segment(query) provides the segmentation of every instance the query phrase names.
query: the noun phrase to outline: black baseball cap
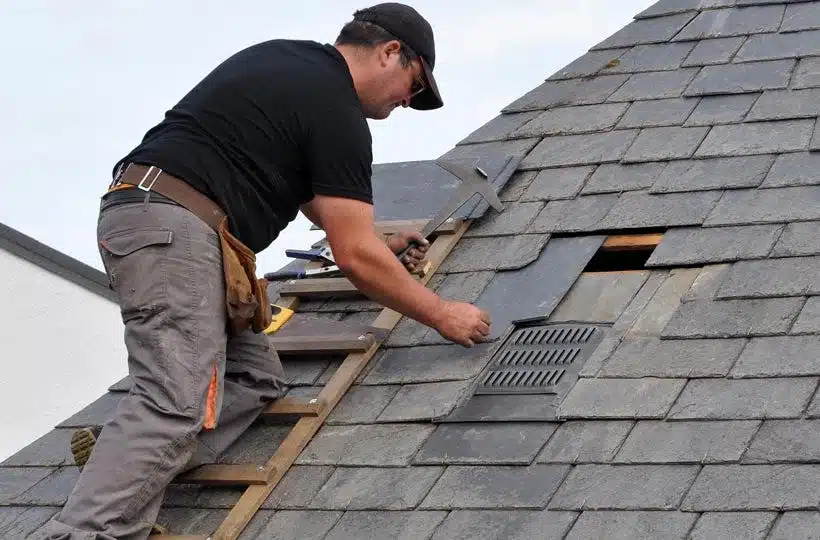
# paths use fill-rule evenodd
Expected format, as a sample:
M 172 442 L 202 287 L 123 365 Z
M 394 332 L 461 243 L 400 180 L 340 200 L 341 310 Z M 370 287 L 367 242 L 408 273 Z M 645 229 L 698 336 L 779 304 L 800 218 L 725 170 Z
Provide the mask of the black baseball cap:
M 435 46 L 433 32 L 430 24 L 413 7 L 400 3 L 387 2 L 359 10 L 354 13 L 354 20 L 365 21 L 381 27 L 403 42 L 415 52 L 420 58 L 426 82 L 426 89 L 413 97 L 410 103 L 410 107 L 419 110 L 430 110 L 442 107 L 443 103 L 433 73 L 435 62 Z

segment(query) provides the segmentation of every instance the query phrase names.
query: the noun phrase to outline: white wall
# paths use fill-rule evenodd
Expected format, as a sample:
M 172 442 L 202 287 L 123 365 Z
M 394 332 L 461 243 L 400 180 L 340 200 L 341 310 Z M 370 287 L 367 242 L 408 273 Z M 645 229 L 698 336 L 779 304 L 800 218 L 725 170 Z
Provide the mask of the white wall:
M 0 384 L 0 461 L 32 442 L 103 394 L 109 386 L 127 374 L 126 360 L 127 355 L 123 340 L 122 321 L 116 304 L 36 265 L 0 249 Z

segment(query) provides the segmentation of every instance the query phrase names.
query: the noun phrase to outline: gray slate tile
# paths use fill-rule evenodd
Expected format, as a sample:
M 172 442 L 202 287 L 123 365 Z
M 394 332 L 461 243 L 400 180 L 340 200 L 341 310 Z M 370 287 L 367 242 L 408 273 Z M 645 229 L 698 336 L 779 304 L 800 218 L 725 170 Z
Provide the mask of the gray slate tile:
M 449 466 L 419 507 L 421 509 L 488 509 L 495 508 L 524 509 L 528 508 L 543 509 L 566 476 L 569 466 L 563 465 L 545 465 L 537 464 L 530 466 Z
M 591 48 L 594 50 L 629 46 L 648 43 L 663 43 L 669 40 L 691 21 L 695 17 L 695 13 L 688 12 L 648 19 L 634 20 Z
M 523 510 L 453 510 L 436 531 L 431 540 L 472 540 L 478 538 L 485 540 L 504 540 L 512 538 L 519 540 L 547 540 L 562 538 L 577 517 L 575 512 Z
M 745 40 L 745 37 L 731 37 L 711 39 L 703 39 L 697 42 L 694 48 L 682 63 L 683 67 L 721 64 L 728 63 L 739 49 Z
M 19 538 L 27 538 L 36 531 L 61 509 L 57 507 L 0 507 L 0 537 L 12 539 Z
M 609 163 L 598 166 L 581 191 L 581 195 L 604 193 L 618 193 L 624 191 L 638 190 L 650 188 L 666 165 L 665 161 L 656 163 L 647 163 L 629 164 Z
M 797 151 L 806 149 L 814 129 L 814 120 L 785 120 L 714 126 L 710 131 L 696 152 L 695 157 L 717 157 L 739 155 L 748 155 Z
M 700 517 L 691 533 L 691 540 L 709 540 L 723 538 L 733 538 L 737 540 L 764 540 L 773 522 L 778 514 L 774 512 L 705 512 Z
M 264 463 L 272 456 L 278 446 L 284 441 L 291 429 L 291 425 L 280 425 L 263 422 L 257 422 L 252 425 L 220 456 L 219 462 L 229 464 Z
M 727 375 L 733 364 L 740 354 L 746 340 L 741 339 L 696 340 L 663 340 L 655 338 L 640 338 L 623 342 L 617 348 L 601 370 L 599 377 L 622 377 L 626 378 L 649 377 L 671 378 L 680 377 L 715 377 Z
M 56 470 L 55 468 L 37 467 L 0 467 L 0 504 L 9 504 L 26 491 Z
M 338 424 L 359 424 L 374 423 L 379 415 L 393 398 L 400 389 L 400 385 L 388 385 L 372 386 L 354 385 L 345 394 L 324 422 L 329 425 Z
M 749 225 L 751 226 L 702 228 L 697 227 L 675 228 L 665 233 L 663 239 L 647 261 L 647 267 L 675 265 L 704 264 L 750 259 L 756 259 L 766 257 L 782 232 L 784 226 L 778 225 Z
M 786 257 L 803 256 L 820 254 L 820 237 L 817 233 L 820 229 L 820 222 L 815 221 L 811 222 L 789 223 L 785 227 L 782 234 L 778 240 L 771 253 L 771 257 Z
M 628 339 L 633 339 L 641 337 L 660 337 L 664 328 L 677 310 L 682 298 L 690 289 L 699 274 L 699 270 L 695 268 L 687 269 L 672 269 L 665 277 L 651 298 L 634 317 L 633 322 L 624 321 L 625 332 L 624 337 Z
M 536 177 L 521 197 L 521 201 L 546 201 L 560 199 L 572 199 L 578 194 L 585 182 L 595 170 L 595 166 L 581 166 L 579 167 L 565 167 L 553 169 L 545 169 L 538 172 Z
M 734 380 L 720 379 L 694 379 L 689 382 L 669 412 L 669 418 L 674 420 L 697 419 L 751 419 L 774 418 L 795 418 L 800 416 L 811 398 L 818 381 L 814 378 L 767 378 Z
M 494 464 L 499 465 L 530 464 L 559 424 L 553 423 L 526 423 L 480 424 L 464 423 L 466 424 L 443 424 L 439 426 L 416 455 L 413 464 L 460 464 L 464 465 L 477 464 Z
M 767 420 L 763 423 L 743 459 L 743 463 L 762 463 L 815 462 L 820 458 L 820 420 Z
M 569 105 L 585 105 L 602 103 L 619 87 L 628 79 L 629 75 L 602 75 L 597 77 L 590 78 L 555 81 L 548 80 L 525 94 L 502 109 L 503 113 L 519 112 L 537 110 L 545 110 L 553 107 Z
M 125 394 L 121 392 L 107 392 L 81 410 L 55 426 L 58 428 L 69 428 L 86 427 L 90 425 L 103 425 L 113 416 L 119 402 Z
M 263 504 L 261 508 L 270 509 L 298 509 L 307 507 L 310 502 L 334 472 L 335 468 L 327 466 L 310 466 L 292 465 L 274 489 Z
M 744 121 L 779 120 L 805 118 L 813 118 L 820 114 L 820 106 L 816 103 L 820 95 L 820 89 L 809 88 L 798 90 L 775 90 L 763 92 L 747 115 Z
M 705 190 L 756 187 L 762 183 L 774 160 L 774 156 L 766 155 L 747 156 L 709 159 L 689 160 L 670 163 L 649 192 L 656 193 L 699 191 Z
M 229 513 L 228 509 L 171 508 L 161 508 L 156 521 L 162 525 L 170 528 L 175 535 L 203 535 L 212 534 L 220 525 L 225 519 Z
M 617 128 L 637 128 L 671 126 L 682 125 L 699 102 L 697 98 L 673 98 L 669 99 L 639 101 L 632 104 L 617 124 Z
M 820 527 L 820 512 L 805 510 L 801 511 L 785 512 L 777 522 L 768 538 L 771 540 L 794 540 L 800 538 L 811 538 L 816 535 Z
M 741 35 L 758 34 L 777 31 L 784 13 L 784 5 L 773 5 L 740 9 L 734 8 L 710 10 L 705 10 L 701 12 L 673 38 L 673 41 L 736 36 Z
M 475 395 L 456 409 L 446 418 L 441 422 L 508 422 L 531 421 L 555 421 L 555 412 L 559 399 L 557 395 L 551 394 L 523 395 L 512 394 L 508 395 L 500 394 L 489 394 L 487 395 Z
M 721 264 L 704 265 L 689 289 L 681 298 L 681 302 L 688 302 L 696 300 L 713 300 L 717 293 L 717 290 L 720 286 L 731 265 L 726 263 Z
M 750 36 L 735 56 L 734 61 L 740 62 L 812 56 L 820 55 L 820 31 L 816 30 L 793 33 L 779 33 Z
M 685 379 L 642 378 L 644 379 L 579 379 L 559 407 L 558 416 L 562 419 L 582 418 L 587 419 L 618 419 L 663 418 L 667 413 L 686 383 Z
M 610 102 L 633 101 L 651 99 L 676 98 L 682 96 L 685 88 L 690 84 L 700 69 L 693 67 L 691 68 L 682 68 L 672 71 L 641 73 L 631 75 L 628 80 L 606 99 Z
M 463 237 L 494 237 L 524 233 L 545 204 L 538 202 L 517 202 L 515 203 L 507 204 L 501 213 L 491 209 L 480 218 L 475 221 L 465 233 Z
M 599 223 L 607 215 L 618 200 L 618 195 L 613 193 L 585 196 L 575 199 L 549 202 L 532 223 L 528 232 L 535 233 L 583 232 L 599 229 Z
M 760 188 L 770 188 L 820 184 L 820 180 L 817 171 L 820 166 L 820 154 L 809 152 L 795 152 L 797 153 L 780 154 L 777 158 Z
M 647 8 L 635 15 L 636 19 L 650 18 L 680 13 L 691 12 L 696 12 L 703 9 L 725 6 L 733 6 L 736 0 L 659 0 L 651 5 Z
M 642 129 L 640 133 L 622 159 L 622 163 L 657 161 L 690 158 L 706 136 L 710 128 L 704 127 L 656 127 Z
M 629 104 L 597 104 L 595 105 L 581 105 L 553 108 L 546 111 L 520 127 L 510 134 L 514 137 L 537 137 L 592 132 L 611 129 L 618 121 L 627 108 Z
M 803 508 L 815 508 L 820 497 L 820 465 L 741 465 L 730 464 L 726 465 L 705 465 L 701 472 L 681 505 L 683 511 L 733 511 L 756 510 L 787 510 Z
M 430 537 L 447 515 L 445 511 L 347 511 L 339 520 L 323 540 L 373 540 L 387 538 L 394 540 L 416 540 Z
M 324 510 L 409 510 L 415 507 L 426 495 L 444 471 L 443 467 L 370 468 L 369 468 L 338 468 L 309 504 L 309 508 Z
M 791 331 L 793 333 L 803 333 L 807 332 L 820 333 L 820 297 L 812 297 L 807 300 L 805 305 L 794 324 Z
M 638 130 L 619 130 L 609 132 L 589 134 L 552 136 L 544 138 L 524 159 L 520 165 L 520 169 L 538 169 L 548 167 L 557 167 L 577 165 L 586 165 L 619 161 L 638 135 Z
M 70 448 L 70 442 L 74 429 L 53 429 L 7 458 L 2 462 L 0 466 L 50 466 L 73 465 L 73 459 Z
M 539 463 L 566 463 L 607 462 L 612 459 L 631 429 L 634 423 L 626 420 L 616 420 L 594 421 L 577 420 L 562 423 L 547 443 L 535 461 Z
M 596 273 L 582 274 L 552 314 L 549 320 L 555 322 L 563 321 L 570 322 L 614 323 L 625 309 L 646 281 L 649 276 L 648 272 L 613 273 Z
M 588 51 L 565 66 L 560 69 L 549 77 L 547 81 L 587 77 L 591 75 L 606 74 L 622 55 L 631 50 L 630 46 L 622 48 L 610 49 L 595 51 Z
M 801 186 L 775 189 L 727 191 L 704 223 L 705 226 L 711 226 L 739 224 L 778 223 L 793 221 L 804 221 L 820 219 L 820 186 Z
M 757 421 L 734 421 L 693 421 L 689 422 L 639 421 L 629 435 L 613 462 L 633 463 L 709 463 L 738 462 L 761 424 Z
M 820 294 L 820 256 L 811 257 L 797 257 L 748 261 L 739 261 L 733 264 L 718 292 L 717 298 L 779 297 Z
M 435 346 L 421 346 L 406 348 L 387 349 L 375 364 L 364 380 L 364 384 L 404 384 L 409 383 L 464 380 L 477 375 L 489 360 L 492 344 L 482 342 L 469 349 L 455 344 Z
M 716 301 L 698 300 L 682 303 L 662 332 L 663 338 L 711 338 L 744 337 L 785 334 L 805 301 L 800 298 L 775 298 L 771 299 L 749 299 Z
M 605 538 L 609 540 L 684 540 L 688 532 L 697 518 L 697 514 L 669 511 L 585 511 L 580 516 L 567 536 L 565 540 L 583 540 L 593 538 Z
M 820 116 L 815 121 L 815 126 L 813 134 L 808 147 L 808 150 L 812 152 L 820 151 Z
M 527 234 L 523 235 L 511 236 L 500 243 L 498 238 L 467 238 L 460 240 L 439 268 L 439 271 L 445 273 L 472 272 L 484 270 L 510 270 L 523 268 L 536 260 L 549 239 L 549 235 L 541 234 Z
M 637 45 L 618 57 L 618 64 L 608 69 L 608 73 L 629 73 L 670 70 L 678 69 L 683 61 L 694 47 L 695 43 L 666 43 L 660 44 Z
M 820 87 L 820 58 L 816 57 L 800 58 L 792 78 L 791 87 L 795 89 Z
M 758 338 L 754 338 L 749 341 L 731 372 L 731 377 L 774 377 L 808 375 L 820 375 L 820 336 L 789 336 Z
M 292 387 L 301 386 L 310 386 L 316 383 L 319 378 L 322 374 L 329 367 L 329 362 L 326 357 L 306 357 L 295 360 L 284 357 L 281 360 L 285 375 L 284 380 L 285 384 Z
M 486 171 L 492 176 L 498 173 L 500 169 L 506 162 L 507 156 L 523 156 L 532 149 L 538 141 L 537 137 L 530 139 L 519 139 L 472 144 L 455 146 L 438 159 L 470 162 L 477 160 L 486 165 Z M 406 187 L 418 190 L 418 183 L 411 183 Z M 452 175 L 448 175 L 448 179 L 458 182 Z M 421 217 L 417 214 L 409 218 L 411 219 Z M 438 205 L 435 205 L 433 212 L 438 211 Z M 429 195 L 426 195 L 423 200 L 429 200 Z
M 776 60 L 735 64 L 725 64 L 703 67 L 696 77 L 684 92 L 684 96 L 699 96 L 748 93 L 783 88 L 787 88 L 795 60 Z
M 601 229 L 616 229 L 658 227 L 669 227 L 702 224 L 723 193 L 719 191 L 703 191 L 699 192 L 676 194 L 652 194 L 645 192 L 628 192 L 621 195 L 615 205 L 606 216 L 597 226 Z
M 424 420 L 436 420 L 448 415 L 462 399 L 468 395 L 471 389 L 471 381 L 447 381 L 404 385 L 377 418 L 377 422 L 404 422 Z
M 522 125 L 540 114 L 536 111 L 528 111 L 526 112 L 507 114 L 500 114 L 476 129 L 457 144 L 471 144 L 484 142 L 499 141 L 510 138 L 510 134 Z
M 343 514 L 339 511 L 297 511 L 286 510 L 278 512 L 264 511 L 257 512 L 257 514 L 239 538 L 257 538 L 269 540 L 322 540 Z M 261 516 L 262 520 L 257 519 Z
M 712 96 L 706 96 L 701 99 L 698 105 L 686 121 L 684 126 L 707 126 L 740 122 L 745 116 L 760 94 L 756 93 L 743 94 Z
M 538 172 L 532 170 L 530 171 L 518 171 L 514 173 L 509 181 L 498 193 L 499 199 L 505 203 L 518 201 L 521 196 L 534 179 L 537 173 Z
M 435 428 L 431 425 L 397 424 L 388 425 L 323 426 L 296 460 L 295 464 L 314 465 L 371 466 L 404 466 L 410 463 L 412 457 Z
M 682 465 L 619 465 L 583 464 L 575 466 L 550 502 L 549 508 L 555 510 L 667 510 L 676 509 L 687 490 L 697 476 L 698 466 Z
M 789 32 L 814 29 L 820 28 L 820 12 L 813 3 L 808 3 L 804 4 L 798 3 L 787 5 L 785 12 L 780 28 L 780 32 Z
M 14 504 L 19 504 L 29 506 L 61 506 L 65 504 L 79 477 L 79 469 L 73 466 L 60 467 L 23 493 L 16 497 L 11 502 Z

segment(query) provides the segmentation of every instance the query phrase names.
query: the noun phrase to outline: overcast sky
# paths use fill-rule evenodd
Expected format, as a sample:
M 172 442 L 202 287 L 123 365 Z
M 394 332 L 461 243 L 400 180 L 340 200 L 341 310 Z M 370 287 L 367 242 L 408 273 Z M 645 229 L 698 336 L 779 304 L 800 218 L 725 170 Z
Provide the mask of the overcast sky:
M 341 0 L 280 1 L 270 0 L 141 0 L 137 2 L 41 0 L 4 0 L 0 9 L 0 49 L 3 53 L 0 107 L 1 222 L 101 270 L 95 235 L 99 198 L 110 180 L 111 167 L 203 76 L 229 55 L 253 43 L 279 37 L 332 42 L 343 23 L 368 2 Z M 437 48 L 436 75 L 446 107 L 430 113 L 399 108 L 388 120 L 371 122 L 375 163 L 434 159 L 493 117 L 503 108 L 630 21 L 635 14 L 653 4 L 653 0 L 419 0 L 411 3 L 429 20 L 434 29 Z M 289 260 L 282 253 L 288 247 L 302 248 L 320 237 L 301 216 L 259 257 L 258 274 L 276 269 Z M 1 378 L 14 385 L 14 372 Z

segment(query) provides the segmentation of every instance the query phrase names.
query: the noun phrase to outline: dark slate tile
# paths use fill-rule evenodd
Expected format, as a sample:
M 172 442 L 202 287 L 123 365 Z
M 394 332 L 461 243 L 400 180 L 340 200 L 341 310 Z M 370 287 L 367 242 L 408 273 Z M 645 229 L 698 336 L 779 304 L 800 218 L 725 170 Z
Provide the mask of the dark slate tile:
M 585 105 L 602 103 L 619 87 L 630 77 L 626 75 L 602 75 L 597 77 L 557 81 L 546 81 L 534 89 L 528 92 L 502 109 L 503 113 L 517 112 L 548 109 L 554 107 L 568 105 Z
M 695 419 L 751 419 L 774 418 L 794 418 L 799 417 L 808 404 L 818 381 L 814 378 L 802 378 L 776 378 L 729 380 L 725 379 L 694 379 L 689 382 L 669 412 L 669 418 L 674 420 Z
M 521 169 L 538 169 L 548 167 L 557 167 L 577 165 L 586 165 L 619 161 L 638 135 L 638 130 L 619 130 L 609 132 L 590 134 L 553 136 L 544 138 L 524 159 L 520 165 Z
M 57 469 L 46 477 L 20 495 L 14 498 L 12 504 L 19 504 L 29 506 L 61 506 L 65 504 L 79 477 L 80 472 L 79 469 L 73 466 L 66 466 Z
M 660 193 L 698 191 L 714 189 L 724 189 L 757 187 L 762 183 L 774 160 L 774 156 L 765 155 L 707 159 L 695 159 L 670 163 L 650 190 L 651 193 Z
M 431 540 L 472 540 L 478 538 L 485 540 L 504 540 L 512 538 L 519 540 L 538 540 L 562 538 L 577 517 L 576 513 L 572 512 L 524 510 L 453 510 L 438 528 Z
M 500 243 L 498 238 L 467 238 L 460 240 L 439 268 L 441 273 L 473 272 L 484 270 L 511 270 L 524 268 L 537 259 L 550 238 L 547 234 L 526 234 L 525 235 L 511 236 Z
M 404 422 L 426 420 L 436 420 L 449 414 L 461 400 L 465 398 L 471 391 L 471 381 L 447 381 L 404 385 L 377 418 L 377 422 Z
M 275 512 L 262 510 L 257 513 L 238 539 L 254 539 L 258 538 L 268 540 L 322 540 L 343 514 L 339 511 L 286 511 Z
M 815 29 L 820 28 L 820 12 L 813 3 L 795 3 L 787 6 L 783 18 L 780 28 L 780 32 L 789 32 Z
M 281 361 L 285 376 L 284 381 L 286 385 L 294 387 L 299 386 L 310 386 L 317 383 L 318 379 L 329 366 L 329 361 L 325 356 L 313 357 L 299 357 L 289 358 L 286 356 L 282 356 Z
M 807 301 L 804 307 L 800 313 L 791 330 L 792 334 L 809 332 L 816 333 L 820 332 L 820 297 L 810 297 Z
M 277 485 L 262 505 L 266 509 L 297 509 L 307 507 L 312 499 L 334 472 L 335 467 L 319 466 L 306 466 L 294 465 L 288 469 L 285 475 Z
M 441 422 L 508 422 L 531 421 L 550 421 L 555 420 L 555 411 L 560 398 L 555 394 L 516 395 L 490 394 L 488 395 L 475 395 L 455 409 L 449 416 L 441 420 Z
M 694 155 L 697 157 L 714 157 L 738 155 L 748 155 L 797 151 L 806 149 L 813 132 L 814 126 L 814 120 L 786 120 L 782 121 L 760 122 L 729 125 L 722 125 L 713 127 Z
M 349 389 L 324 422 L 329 425 L 338 424 L 359 424 L 374 423 L 376 419 L 400 389 L 400 385 L 391 385 L 369 386 L 355 385 Z
M 682 96 L 685 88 L 690 84 L 700 69 L 694 68 L 681 68 L 675 71 L 651 72 L 634 74 L 606 100 L 611 102 L 632 101 L 651 99 L 676 98 Z
M 595 170 L 595 166 L 581 166 L 579 167 L 565 167 L 554 169 L 546 169 L 539 171 L 536 177 L 521 197 L 521 201 L 546 201 L 560 199 L 572 199 L 578 194 L 585 182 Z
M 464 423 L 466 424 L 441 424 L 416 455 L 413 464 L 495 464 L 499 465 L 530 464 L 546 441 L 559 425 L 555 423 L 531 423 L 479 424 Z
M 720 301 L 698 300 L 682 303 L 662 332 L 663 338 L 718 338 L 759 336 L 785 334 L 804 303 L 803 298 L 775 298 L 765 299 L 724 300 Z
M 580 516 L 567 536 L 565 540 L 580 540 L 594 538 L 606 538 L 610 540 L 684 540 L 688 532 L 697 518 L 697 514 L 669 511 L 585 511 Z
M 607 462 L 612 459 L 635 423 L 627 420 L 586 421 L 585 420 L 563 422 L 547 443 L 535 461 L 539 463 L 566 463 Z
M 699 99 L 679 98 L 639 101 L 632 104 L 626 113 L 618 123 L 617 128 L 637 128 L 671 126 L 682 125 L 698 103 Z
M 598 225 L 610 211 L 618 200 L 618 195 L 614 193 L 586 196 L 570 200 L 550 201 L 532 223 L 528 232 L 535 233 L 583 232 L 599 229 Z
M 756 102 L 745 118 L 746 122 L 766 120 L 779 120 L 803 118 L 813 118 L 820 114 L 820 106 L 816 103 L 820 95 L 820 89 L 813 88 L 798 90 L 776 90 L 764 92 Z
M 820 266 L 820 256 L 798 257 L 749 261 L 739 261 L 733 264 L 718 292 L 717 297 L 721 299 L 736 298 L 767 297 L 779 297 L 820 294 L 820 274 L 817 270 Z
M 747 93 L 783 88 L 787 88 L 795 60 L 776 60 L 771 61 L 716 65 L 704 67 L 684 92 L 684 96 L 698 96 Z
M 515 203 L 507 204 L 501 213 L 491 210 L 475 221 L 465 233 L 463 237 L 495 237 L 509 235 L 521 234 L 525 232 L 532 221 L 545 204 L 538 202 L 517 202 Z
M 596 51 L 588 51 L 565 66 L 556 72 L 547 79 L 549 81 L 587 77 L 591 75 L 606 74 L 617 62 L 622 55 L 631 50 L 630 46 L 625 48 L 611 49 Z
M 489 360 L 493 344 L 481 343 L 469 348 L 465 348 L 459 345 L 424 346 L 405 348 L 387 349 L 364 379 L 364 384 L 404 384 L 408 383 L 465 380 L 477 375 Z
M 617 229 L 655 227 L 668 227 L 701 224 L 720 198 L 721 192 L 717 191 L 703 191 L 690 193 L 657 195 L 644 192 L 629 192 L 622 194 L 612 209 L 598 225 L 599 229 Z
M 52 518 L 61 509 L 56 507 L 0 507 L 0 537 L 10 539 L 27 538 Z
M 559 407 L 558 414 L 559 419 L 617 419 L 664 418 L 686 383 L 685 379 L 642 378 L 644 379 L 579 379 L 575 384 Z
M 774 189 L 727 191 L 720 200 L 704 223 L 705 226 L 712 226 L 737 224 L 778 223 L 793 221 L 804 221 L 820 219 L 820 186 L 804 186 Z
M 625 309 L 646 281 L 650 274 L 646 272 L 612 273 L 594 273 L 582 274 L 549 318 L 553 322 L 571 322 L 614 323 Z
M 815 462 L 820 460 L 820 420 L 765 420 L 742 459 L 744 463 L 776 463 L 799 462 Z
M 811 57 L 807 58 L 801 58 L 792 77 L 791 86 L 794 89 L 811 88 L 820 87 L 820 57 Z
M 778 155 L 771 169 L 760 187 L 765 188 L 785 187 L 805 185 L 815 185 L 820 184 L 820 177 L 817 173 L 820 162 L 820 154 L 809 152 L 798 152 Z
M 682 63 L 683 67 L 723 64 L 728 63 L 739 49 L 744 41 L 746 37 L 726 37 L 728 38 L 706 39 L 698 41 L 694 48 Z
M 594 50 L 629 46 L 648 43 L 663 43 L 668 41 L 690 22 L 696 15 L 691 12 L 677 14 L 648 19 L 634 20 L 613 34 L 591 48 Z
M 744 94 L 713 96 L 708 96 L 701 98 L 700 102 L 684 124 L 686 126 L 707 126 L 740 122 L 745 116 L 760 94 L 755 93 L 751 94 Z
M 797 538 L 810 538 L 815 535 L 820 527 L 820 512 L 816 511 L 805 510 L 801 511 L 784 512 L 771 531 L 769 538 L 771 540 L 793 540 Z
M 131 389 L 132 381 L 130 375 L 127 375 L 109 387 L 108 390 L 110 392 L 127 392 Z M 270 292 L 270 286 L 269 289 Z
M 666 165 L 665 162 L 652 163 L 624 164 L 609 163 L 598 166 L 581 191 L 582 195 L 602 193 L 618 193 L 624 191 L 646 189 L 652 186 Z
M 746 421 L 694 421 L 678 422 L 656 421 L 639 421 L 630 433 L 613 462 L 618 463 L 707 463 L 738 462 L 758 429 L 760 422 L 752 420 Z
M 57 469 L 44 467 L 0 467 L 0 504 L 9 504 L 33 486 L 48 476 Z
M 548 508 L 555 510 L 591 510 L 606 509 L 629 510 L 667 510 L 676 509 L 697 475 L 699 467 L 687 465 L 620 465 L 582 464 L 575 466 L 550 502 Z
M 756 338 L 749 341 L 731 372 L 731 377 L 772 377 L 806 375 L 820 375 L 820 356 L 816 355 L 820 347 L 820 336 L 791 336 Z
M 701 472 L 681 505 L 681 511 L 733 511 L 756 510 L 786 510 L 804 508 L 815 508 L 820 494 L 820 465 L 741 465 L 730 464 L 726 465 L 705 465 Z
M 709 132 L 709 127 L 657 127 L 642 129 L 640 133 L 624 156 L 622 162 L 626 163 L 683 159 L 691 157 Z
M 803 256 L 820 254 L 820 237 L 817 233 L 820 229 L 820 221 L 809 222 L 791 223 L 787 224 L 771 253 L 771 257 L 786 257 Z
M 397 424 L 388 425 L 323 426 L 296 460 L 295 464 L 312 465 L 369 466 L 405 466 L 409 464 L 412 457 L 435 428 L 431 425 Z
M 286 438 L 291 430 L 291 426 L 269 425 L 263 422 L 257 422 L 249 427 L 239 438 L 219 459 L 220 463 L 235 464 L 257 463 L 264 464 L 273 455 L 278 447 Z
M 655 338 L 641 338 L 622 342 L 609 359 L 599 374 L 600 377 L 623 377 L 627 378 L 642 377 L 715 377 L 727 375 L 733 364 L 740 354 L 746 342 L 742 339 L 694 340 L 663 340 Z
M 443 467 L 370 468 L 369 468 L 338 468 L 309 504 L 311 509 L 332 510 L 409 510 L 417 506 L 427 494 L 443 472 Z
M 610 73 L 629 73 L 672 70 L 678 69 L 683 61 L 694 47 L 695 43 L 666 43 L 662 44 L 638 45 L 618 57 L 618 63 L 607 71 Z
M 603 235 L 577 238 L 557 238 L 550 241 L 534 263 L 522 270 L 515 272 L 498 272 L 475 303 L 480 308 L 489 312 L 492 317 L 490 339 L 496 339 L 505 333 L 509 324 L 515 320 L 548 315 L 565 295 L 604 240 Z
M 689 12 L 696 12 L 702 9 L 734 5 L 735 0 L 659 0 L 642 11 L 635 16 L 636 19 L 642 19 Z
M 218 529 L 229 513 L 228 509 L 213 510 L 190 508 L 161 508 L 156 520 L 156 522 L 169 528 L 173 534 L 182 536 L 189 535 L 209 535 Z
M 751 225 L 750 226 L 701 228 L 697 227 L 672 229 L 665 233 L 663 239 L 647 261 L 647 267 L 713 263 L 746 259 L 756 259 L 766 257 L 783 231 L 783 225 Z
M 704 512 L 700 517 L 691 533 L 690 540 L 708 540 L 720 538 L 735 538 L 739 540 L 764 540 L 773 522 L 778 515 L 774 512 Z
M 65 420 L 56 426 L 58 428 L 69 428 L 86 427 L 92 425 L 102 425 L 112 418 L 119 402 L 126 394 L 119 392 L 108 392 L 75 414 Z
M 740 62 L 811 56 L 820 56 L 820 31 L 815 30 L 801 32 L 768 34 L 750 36 L 740 49 L 736 55 L 734 61 Z
M 516 466 L 449 466 L 419 507 L 423 509 L 447 509 L 470 508 L 482 509 L 497 508 L 520 509 L 530 508 L 543 509 L 565 477 L 569 468 L 565 465 L 533 465 L 528 467 Z
M 579 105 L 549 109 L 512 132 L 512 137 L 536 137 L 593 132 L 611 129 L 617 122 L 627 108 L 628 104 L 619 103 L 613 104 Z
M 506 203 L 518 201 L 524 192 L 534 179 L 536 177 L 537 171 L 518 171 L 512 175 L 510 180 L 498 194 L 500 200 Z
M 477 160 L 491 178 L 495 178 L 507 165 L 507 161 L 510 156 L 519 157 L 527 154 L 538 142 L 538 138 L 533 138 L 460 145 L 454 147 L 437 159 L 473 163 Z M 409 219 L 431 216 L 440 209 L 437 199 L 430 196 L 430 191 L 425 190 L 419 186 L 417 181 L 406 182 L 407 189 L 416 191 L 418 196 L 424 204 L 433 204 L 432 211 L 424 216 L 417 208 Z M 453 175 L 446 173 L 448 179 L 454 182 L 454 187 L 459 183 L 458 179 Z M 476 208 L 469 203 L 464 205 L 457 215 L 465 215 L 464 208 Z M 407 201 L 393 200 L 394 203 L 405 205 Z M 493 183 L 497 190 L 504 186 Z M 469 214 L 473 218 L 478 217 L 474 212 Z M 510 178 L 505 174 L 506 180 Z M 480 206 L 485 209 L 486 205 Z
M 323 540 L 373 540 L 385 538 L 396 540 L 417 540 L 421 538 L 429 538 L 448 514 L 444 511 L 346 511 Z
M 673 41 L 684 40 L 695 40 L 707 38 L 728 37 L 741 35 L 758 34 L 778 31 L 784 11 L 784 5 L 773 5 L 740 9 L 734 8 L 710 10 L 705 10 L 701 12 L 673 38 Z
M 73 464 L 73 459 L 70 448 L 70 439 L 75 430 L 71 429 L 55 429 L 50 431 L 3 461 L 0 466 L 56 466 Z
M 527 112 L 507 114 L 500 114 L 488 122 L 476 129 L 457 144 L 472 144 L 486 142 L 501 141 L 510 138 L 510 134 L 522 125 L 536 117 L 539 113 L 535 111 L 527 111 Z

